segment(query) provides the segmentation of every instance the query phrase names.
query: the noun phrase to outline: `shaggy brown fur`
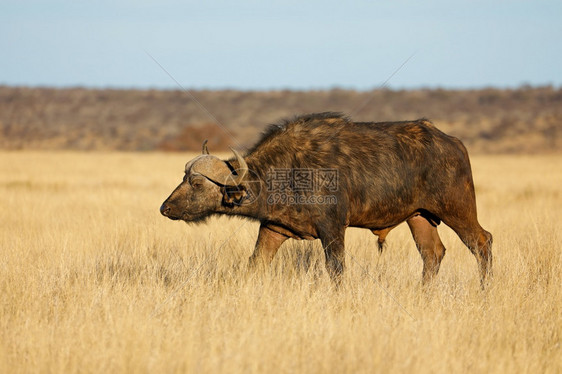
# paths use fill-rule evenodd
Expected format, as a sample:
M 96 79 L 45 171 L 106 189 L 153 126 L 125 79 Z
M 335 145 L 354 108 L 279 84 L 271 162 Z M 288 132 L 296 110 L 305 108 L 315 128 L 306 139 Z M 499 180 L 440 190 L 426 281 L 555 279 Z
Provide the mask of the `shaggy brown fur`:
M 322 113 L 301 116 L 270 126 L 260 141 L 243 157 L 250 171 L 247 182 L 235 187 L 219 186 L 221 202 L 217 204 L 214 186 L 209 185 L 204 199 L 214 201 L 205 203 L 201 199 L 173 193 L 162 206 L 162 213 L 171 218 L 197 220 L 212 214 L 242 215 L 262 222 L 251 264 L 269 263 L 282 243 L 287 239 L 320 239 L 325 251 L 327 269 L 336 282 L 344 268 L 344 232 L 347 227 L 367 228 L 379 237 L 380 250 L 389 231 L 402 222 L 407 221 L 424 263 L 423 280 L 427 281 L 437 274 L 445 249 L 438 235 L 436 227 L 442 221 L 453 229 L 475 256 L 479 264 L 482 283 L 491 270 L 492 254 L 491 249 L 492 235 L 481 227 L 477 220 L 475 196 L 470 165 L 466 149 L 459 140 L 443 133 L 426 119 L 398 122 L 354 122 L 339 113 Z M 303 171 L 316 178 L 314 188 L 300 188 L 294 176 Z M 285 183 L 277 183 L 276 190 L 270 187 L 278 181 L 271 178 L 280 170 L 296 171 Z M 327 170 L 336 171 L 336 183 L 322 183 L 317 174 Z M 234 172 L 240 166 L 237 160 L 227 160 L 227 164 Z M 187 217 L 187 213 L 198 203 L 198 215 Z M 280 195 L 291 198 L 294 203 L 271 198 Z

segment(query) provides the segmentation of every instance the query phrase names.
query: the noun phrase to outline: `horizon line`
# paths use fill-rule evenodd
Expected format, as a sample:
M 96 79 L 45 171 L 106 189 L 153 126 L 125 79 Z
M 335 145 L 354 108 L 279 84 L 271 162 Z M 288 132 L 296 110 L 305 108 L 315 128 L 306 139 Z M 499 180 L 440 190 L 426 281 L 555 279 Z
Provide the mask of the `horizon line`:
M 223 92 L 227 91 L 244 92 L 318 92 L 339 91 L 362 92 L 385 91 L 471 91 L 494 90 L 502 90 L 507 91 L 514 90 L 539 89 L 550 88 L 556 90 L 562 89 L 562 84 L 546 83 L 535 84 L 523 82 L 515 85 L 486 85 L 464 86 L 428 85 L 410 86 L 412 87 L 388 85 L 384 87 L 374 86 L 370 88 L 359 88 L 350 86 L 336 85 L 321 87 L 265 87 L 261 88 L 255 87 L 231 87 L 227 86 L 221 87 L 188 87 L 189 90 L 198 91 L 208 91 Z M 72 90 L 74 89 L 108 91 L 177 91 L 181 89 L 173 86 L 133 85 L 129 86 L 125 85 L 98 85 L 76 84 L 67 85 L 65 84 L 58 85 L 52 84 L 13 84 L 0 82 L 0 88 L 52 89 L 59 90 Z

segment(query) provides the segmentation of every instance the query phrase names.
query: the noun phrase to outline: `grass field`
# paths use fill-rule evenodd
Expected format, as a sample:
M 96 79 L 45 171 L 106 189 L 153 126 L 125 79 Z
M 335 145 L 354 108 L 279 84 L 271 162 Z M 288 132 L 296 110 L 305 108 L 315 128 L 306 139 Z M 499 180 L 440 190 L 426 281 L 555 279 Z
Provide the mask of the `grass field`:
M 387 248 L 381 256 L 376 249 L 376 237 L 366 230 L 349 229 L 346 238 L 348 267 L 341 290 L 334 290 L 324 269 L 320 243 L 287 241 L 267 273 L 250 274 L 244 269 L 257 235 L 257 223 L 225 217 L 197 227 L 167 220 L 159 214 L 158 207 L 182 178 L 183 166 L 189 155 L 117 153 L 56 153 L 0 152 L 0 373 L 177 372 L 238 373 L 257 372 L 356 373 L 389 372 L 562 373 L 562 232 L 559 220 L 562 204 L 562 156 L 486 156 L 472 157 L 480 221 L 494 236 L 494 278 L 488 290 L 480 291 L 475 259 L 447 226 L 439 229 L 447 250 L 438 278 L 427 290 L 420 287 L 422 262 L 405 224 L 389 234 Z

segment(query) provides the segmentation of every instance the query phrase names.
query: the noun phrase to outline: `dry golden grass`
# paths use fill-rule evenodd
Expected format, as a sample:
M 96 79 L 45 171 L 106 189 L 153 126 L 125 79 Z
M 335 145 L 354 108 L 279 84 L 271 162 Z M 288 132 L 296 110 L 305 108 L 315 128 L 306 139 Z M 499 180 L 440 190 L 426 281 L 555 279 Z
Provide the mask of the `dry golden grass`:
M 435 284 L 425 291 L 420 286 L 422 263 L 405 224 L 390 234 L 385 253 L 377 254 L 375 237 L 366 230 L 347 230 L 347 270 L 342 290 L 333 290 L 325 272 L 318 242 L 286 242 L 267 274 L 248 274 L 244 268 L 257 234 L 257 223 L 225 218 L 200 226 L 191 226 L 161 218 L 157 208 L 179 181 L 187 155 L 145 154 L 34 153 L 0 153 L 0 372 L 20 373 L 39 372 L 304 372 L 308 373 L 431 372 L 503 372 L 554 373 L 562 371 L 562 258 L 559 216 L 562 205 L 562 156 L 515 157 L 499 156 L 473 157 L 473 164 L 481 224 L 494 234 L 495 276 L 487 292 L 479 289 L 476 261 L 449 228 L 439 227 L 448 251 Z

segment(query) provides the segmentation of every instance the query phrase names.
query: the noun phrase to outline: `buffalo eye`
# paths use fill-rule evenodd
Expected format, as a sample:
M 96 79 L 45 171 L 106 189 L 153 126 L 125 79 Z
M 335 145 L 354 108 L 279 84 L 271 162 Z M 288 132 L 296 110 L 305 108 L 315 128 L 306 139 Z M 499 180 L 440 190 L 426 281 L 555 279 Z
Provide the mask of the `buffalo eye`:
M 198 176 L 190 178 L 190 182 L 191 186 L 195 189 L 198 189 L 202 187 L 204 182 L 204 178 L 199 176 Z

